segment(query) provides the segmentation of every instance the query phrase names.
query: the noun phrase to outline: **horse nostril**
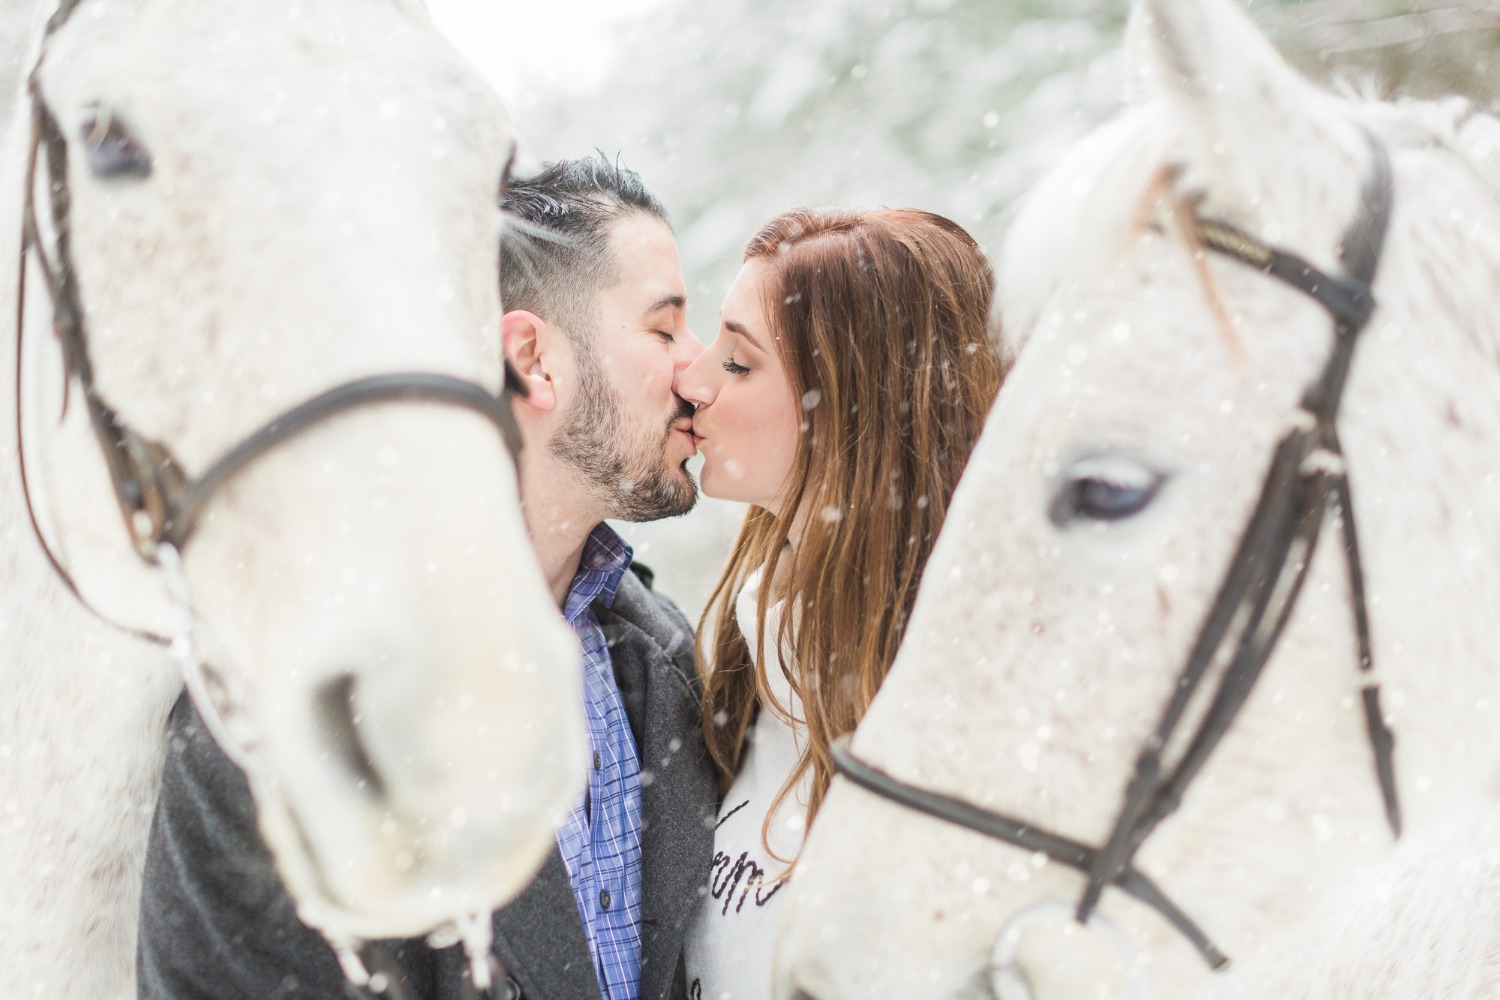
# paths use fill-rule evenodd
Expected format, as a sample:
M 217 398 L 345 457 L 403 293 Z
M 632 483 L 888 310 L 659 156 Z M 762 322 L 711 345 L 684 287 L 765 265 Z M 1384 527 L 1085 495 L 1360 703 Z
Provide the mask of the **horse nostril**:
M 356 786 L 377 798 L 386 798 L 386 787 L 360 735 L 358 724 L 359 719 L 354 704 L 356 680 L 352 674 L 344 674 L 321 685 L 315 693 L 314 704 L 320 725 L 317 730 L 324 736 L 331 758 L 345 768 L 353 778 Z
M 843 994 L 834 984 L 821 962 L 803 960 L 796 963 L 789 975 L 783 976 L 777 984 L 776 995 L 780 1000 L 838 1000 Z
M 794 990 L 790 1000 L 818 1000 L 818 998 L 799 987 Z

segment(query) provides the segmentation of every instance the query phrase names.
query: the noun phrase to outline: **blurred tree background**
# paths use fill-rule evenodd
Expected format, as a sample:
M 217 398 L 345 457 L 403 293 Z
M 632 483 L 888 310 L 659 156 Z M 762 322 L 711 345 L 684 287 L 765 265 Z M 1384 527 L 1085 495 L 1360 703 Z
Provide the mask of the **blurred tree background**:
M 533 158 L 583 155 L 598 147 L 639 171 L 672 211 L 689 287 L 693 328 L 706 343 L 716 334 L 718 305 L 738 266 L 740 249 L 761 221 L 794 204 L 911 205 L 950 215 L 994 253 L 1019 194 L 1076 139 L 1118 109 L 1122 102 L 1125 0 L 671 0 L 649 15 L 622 28 L 617 53 L 597 89 L 580 93 L 525 93 L 513 101 L 518 127 Z M 1291 62 L 1313 79 L 1387 97 L 1461 94 L 1500 112 L 1500 0 L 1256 0 L 1247 9 Z M 685 520 L 624 528 L 669 593 L 695 614 L 723 559 L 741 513 L 735 505 L 707 501 Z
M 624 27 L 616 55 L 598 90 L 552 97 L 524 94 L 515 115 L 529 151 L 537 158 L 617 150 L 667 202 L 674 216 L 702 330 L 708 330 L 745 238 L 769 215 L 797 203 L 912 204 L 947 213 L 994 248 L 1016 197 L 1078 137 L 1121 105 L 1124 0 L 677 0 Z M 1382 96 L 1459 94 L 1500 109 L 1500 0 L 1255 0 L 1247 9 L 1295 66 L 1317 81 L 1341 81 Z

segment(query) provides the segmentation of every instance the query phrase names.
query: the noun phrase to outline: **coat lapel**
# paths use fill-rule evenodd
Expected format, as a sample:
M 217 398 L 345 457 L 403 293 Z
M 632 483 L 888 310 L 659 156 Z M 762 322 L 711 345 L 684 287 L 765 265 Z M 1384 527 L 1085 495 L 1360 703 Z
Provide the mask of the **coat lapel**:
M 702 738 L 691 635 L 659 609 L 655 596 L 631 573 L 626 573 L 612 609 L 594 605 L 604 632 L 622 701 L 640 757 L 642 793 L 642 930 L 640 1000 L 672 1000 L 685 994 L 677 977 L 686 927 L 707 882 L 712 853 L 712 829 L 717 802 L 713 773 Z M 598 1000 L 600 992 L 571 885 L 559 852 L 554 849 L 531 886 L 493 918 L 497 950 L 529 1000 Z M 647 622 L 660 634 L 653 638 L 637 622 Z
M 622 616 L 637 599 L 652 600 L 644 588 L 621 588 L 614 611 L 600 614 L 624 705 L 640 752 L 642 783 L 642 907 L 641 1000 L 662 1000 L 673 995 L 686 927 L 708 878 L 712 848 L 712 826 L 716 792 L 701 733 L 697 687 L 692 678 L 691 636 L 682 633 L 667 649 Z
M 527 1000 L 597 1000 L 601 995 L 571 885 L 559 851 L 555 847 L 539 873 L 527 889 L 510 904 L 495 914 L 493 923 L 497 949 L 510 975 L 522 986 Z

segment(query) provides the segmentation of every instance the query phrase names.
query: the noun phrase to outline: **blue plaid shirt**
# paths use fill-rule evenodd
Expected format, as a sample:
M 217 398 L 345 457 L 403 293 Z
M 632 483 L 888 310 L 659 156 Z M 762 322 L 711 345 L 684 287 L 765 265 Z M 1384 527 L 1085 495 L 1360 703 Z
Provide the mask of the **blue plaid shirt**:
M 611 528 L 601 523 L 589 535 L 564 606 L 564 617 L 580 638 L 584 655 L 584 687 L 586 718 L 593 754 L 586 794 L 557 832 L 558 843 L 582 919 L 604 1000 L 638 1000 L 641 928 L 641 794 L 639 757 L 622 703 L 604 633 L 591 607 L 596 600 L 611 607 L 621 580 L 631 561 L 632 549 Z

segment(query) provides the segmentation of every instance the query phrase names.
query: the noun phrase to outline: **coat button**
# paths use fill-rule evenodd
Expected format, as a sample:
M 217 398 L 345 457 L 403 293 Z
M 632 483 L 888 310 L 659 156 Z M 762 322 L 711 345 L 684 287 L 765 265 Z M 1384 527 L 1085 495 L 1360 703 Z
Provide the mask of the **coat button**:
M 602 908 L 606 910 L 610 907 L 612 900 L 611 893 L 607 890 L 602 890 L 599 895 L 599 901 Z
M 602 770 L 602 757 L 600 753 L 595 751 L 593 755 L 593 767 L 596 772 Z
M 503 982 L 496 984 L 496 1000 L 522 1000 L 523 995 L 519 984 L 512 978 L 507 977 Z

